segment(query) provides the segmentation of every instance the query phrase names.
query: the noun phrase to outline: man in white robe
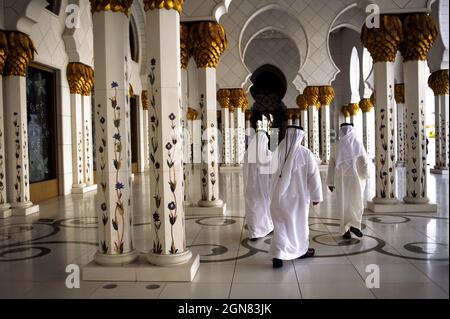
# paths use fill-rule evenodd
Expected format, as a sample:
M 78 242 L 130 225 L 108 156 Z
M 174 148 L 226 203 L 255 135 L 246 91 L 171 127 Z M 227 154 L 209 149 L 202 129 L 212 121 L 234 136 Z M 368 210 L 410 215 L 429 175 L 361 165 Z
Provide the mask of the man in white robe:
M 357 136 L 352 124 L 345 123 L 341 125 L 339 136 L 339 140 L 336 145 L 335 154 L 332 155 L 329 163 L 327 181 L 328 187 L 332 193 L 336 188 L 337 205 L 341 218 L 341 230 L 344 239 L 351 239 L 351 233 L 354 233 L 357 237 L 362 237 L 361 224 L 364 207 L 363 196 L 366 182 L 369 177 L 368 166 L 368 157 L 363 145 Z
M 309 226 L 308 222 L 310 203 L 316 205 L 323 200 L 322 188 L 319 170 L 315 157 L 311 151 L 300 144 L 305 134 L 302 128 L 295 126 L 288 126 L 283 140 L 278 147 L 278 156 L 274 156 L 272 165 L 277 166 L 277 170 L 273 177 L 271 196 L 271 212 L 274 225 L 274 231 L 271 243 L 270 254 L 273 258 L 273 268 L 283 267 L 283 260 L 291 260 L 299 258 L 312 257 L 315 253 L 314 249 L 309 249 Z
M 259 130 L 253 137 L 250 142 L 247 150 L 244 156 L 244 165 L 243 169 L 244 181 L 246 221 L 249 232 L 250 241 L 254 241 L 259 238 L 263 238 L 273 231 L 273 225 L 270 210 L 270 173 L 269 169 L 271 158 L 271 153 L 268 147 L 269 140 L 265 131 Z

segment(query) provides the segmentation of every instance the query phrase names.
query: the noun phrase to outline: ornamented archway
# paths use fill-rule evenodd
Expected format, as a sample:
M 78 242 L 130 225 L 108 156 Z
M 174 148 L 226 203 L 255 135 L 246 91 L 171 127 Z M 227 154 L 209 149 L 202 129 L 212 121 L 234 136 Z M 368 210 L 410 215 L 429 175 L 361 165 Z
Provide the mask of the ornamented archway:
M 252 108 L 253 116 L 253 122 L 252 124 L 255 128 L 257 120 L 261 120 L 262 115 L 272 119 L 271 127 L 279 129 L 278 137 L 278 141 L 281 141 L 284 136 L 284 134 L 287 118 L 287 106 L 282 102 L 287 90 L 287 81 L 283 72 L 278 68 L 269 64 L 267 64 L 260 67 L 252 74 L 251 81 L 253 84 L 250 90 L 250 92 L 255 102 Z

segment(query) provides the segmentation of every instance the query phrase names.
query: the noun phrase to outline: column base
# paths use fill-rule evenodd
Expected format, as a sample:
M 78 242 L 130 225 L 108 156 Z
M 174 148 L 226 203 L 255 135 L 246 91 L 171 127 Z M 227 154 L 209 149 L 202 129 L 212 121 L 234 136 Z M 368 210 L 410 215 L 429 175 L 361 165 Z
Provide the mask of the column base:
M 183 264 L 184 264 L 189 261 L 192 257 L 192 251 L 188 250 L 182 253 L 165 255 L 161 254 L 155 254 L 151 252 L 148 253 L 146 258 L 149 263 L 156 266 L 167 267 L 177 266 Z
M 449 171 L 448 169 L 440 168 L 432 168 L 431 170 L 430 168 L 430 173 L 440 175 L 449 175 Z
M 102 266 L 122 266 L 130 263 L 134 261 L 138 258 L 138 254 L 134 251 L 128 253 L 119 255 L 114 255 L 104 254 L 97 252 L 95 253 L 94 258 L 94 262 Z
M 220 165 L 219 171 L 224 173 L 233 172 L 241 172 L 243 168 L 243 166 L 241 165 L 225 165 L 227 166 L 222 165 L 221 167 Z
M 324 171 L 328 170 L 328 164 L 323 164 L 323 163 L 319 165 L 319 169 L 320 171 Z
M 396 163 L 396 167 L 406 167 L 406 163 L 402 161 L 401 162 L 399 161 L 397 162 Z
M 9 204 L 2 204 L 4 205 L 0 205 L 0 219 L 4 219 L 12 216 L 12 212 L 11 207 Z
M 85 194 L 85 193 L 97 190 L 97 184 L 93 184 L 91 185 L 85 185 L 82 187 L 75 187 L 75 185 L 72 189 L 72 194 Z
M 13 207 L 12 208 L 12 215 L 15 216 L 27 216 L 39 212 L 39 205 L 35 205 L 31 202 L 26 202 L 28 203 L 15 203 Z
M 211 201 L 201 200 L 198 202 L 198 206 L 203 207 L 223 207 L 224 203 L 222 200 L 218 199 L 217 200 Z
M 200 206 L 186 206 L 185 209 L 185 215 L 188 216 L 225 216 L 226 214 L 226 203 L 221 206 L 202 207 Z
M 373 213 L 437 213 L 437 205 L 428 203 L 420 204 L 414 204 L 404 203 L 400 202 L 396 204 L 379 204 L 372 201 L 368 201 L 367 204 L 367 210 Z
M 157 266 L 149 264 L 147 260 L 147 254 L 141 253 L 135 261 L 126 265 L 106 266 L 102 266 L 93 261 L 82 268 L 82 280 L 89 281 L 111 281 L 152 282 L 154 281 L 159 282 L 164 281 L 171 282 L 175 281 L 186 282 L 191 282 L 194 278 L 200 266 L 200 258 L 198 254 L 193 255 L 183 264 L 171 266 Z

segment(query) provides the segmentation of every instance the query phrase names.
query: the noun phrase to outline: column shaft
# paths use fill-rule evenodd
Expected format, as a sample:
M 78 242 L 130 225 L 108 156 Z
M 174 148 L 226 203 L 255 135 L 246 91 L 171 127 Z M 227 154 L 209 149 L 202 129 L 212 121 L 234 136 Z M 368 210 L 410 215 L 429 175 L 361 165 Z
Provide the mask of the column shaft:
M 410 203 L 425 203 L 429 201 L 427 194 L 427 139 L 425 125 L 425 115 L 426 83 L 427 79 L 425 73 L 426 61 L 409 61 L 404 63 L 405 95 L 405 104 L 407 105 L 406 124 L 406 138 L 407 142 L 406 159 L 406 176 L 407 182 L 405 202 Z
M 4 146 L 5 146 L 4 126 L 3 105 L 3 78 L 0 73 L 0 219 L 8 217 L 12 214 L 10 209 L 11 205 L 8 202 L 6 187 L 6 171 L 5 150 Z
M 330 157 L 331 150 L 330 139 L 330 106 L 328 105 L 322 105 L 320 109 L 321 115 L 321 155 L 322 163 L 324 164 L 328 164 Z
M 308 141 L 309 148 L 314 155 L 315 155 L 316 159 L 320 159 L 320 150 L 319 127 L 319 122 L 318 111 L 315 105 L 309 105 L 308 108 L 308 130 L 309 134 Z
M 216 78 L 216 68 L 198 68 L 199 82 L 199 86 L 202 126 L 202 172 L 201 176 L 202 190 L 202 199 L 199 203 L 199 206 L 218 206 L 224 204 L 219 198 L 219 188 L 218 159 L 217 140 L 219 132 L 217 126 Z
M 133 219 L 131 171 L 131 153 L 129 139 L 129 107 L 128 92 L 129 84 L 126 77 L 127 71 L 126 62 L 128 51 L 128 31 L 129 19 L 122 13 L 106 12 L 102 11 L 93 13 L 94 47 L 95 75 L 95 94 L 96 136 L 97 180 L 99 184 L 98 200 L 99 224 L 98 230 L 99 248 L 93 260 L 100 264 L 109 265 L 126 264 L 136 259 L 133 238 Z
M 376 195 L 373 201 L 378 204 L 393 204 L 398 202 L 396 195 L 396 181 L 395 158 L 395 151 L 394 138 L 395 132 L 393 115 L 394 113 L 394 67 L 392 62 L 378 62 L 374 64 L 376 95 L 376 120 L 375 118 L 376 133 Z
M 302 110 L 300 113 L 300 126 L 303 128 L 304 132 L 309 132 L 308 127 L 308 111 L 306 110 Z M 309 146 L 308 135 L 310 134 L 305 134 L 301 144 L 306 147 L 308 148 Z
M 228 108 L 222 108 L 221 113 L 222 111 L 222 129 L 223 147 L 222 151 L 223 157 L 223 161 L 225 165 L 230 165 L 231 161 L 230 146 L 230 127 L 229 129 L 230 123 L 229 112 Z

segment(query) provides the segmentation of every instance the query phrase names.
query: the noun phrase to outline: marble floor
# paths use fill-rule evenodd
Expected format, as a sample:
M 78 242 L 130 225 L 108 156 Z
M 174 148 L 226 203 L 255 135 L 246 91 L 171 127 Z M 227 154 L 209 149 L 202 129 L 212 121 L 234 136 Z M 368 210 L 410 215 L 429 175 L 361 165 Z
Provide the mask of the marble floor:
M 221 175 L 221 196 L 227 203 L 227 215 L 223 217 L 187 216 L 186 221 L 187 244 L 192 251 L 201 255 L 201 265 L 197 275 L 192 283 L 136 282 L 82 282 L 79 289 L 66 289 L 66 268 L 68 264 L 84 265 L 91 260 L 96 250 L 97 222 L 94 208 L 95 194 L 88 194 L 83 197 L 67 196 L 40 203 L 41 210 L 38 215 L 0 220 L 0 298 L 209 298 L 254 298 L 258 299 L 325 298 L 449 298 L 449 227 L 448 176 L 429 175 L 428 190 L 431 201 L 438 203 L 438 214 L 421 213 L 383 214 L 365 213 L 363 223 L 364 238 L 344 241 L 338 232 L 338 216 L 335 210 L 335 195 L 325 191 L 325 202 L 310 211 L 310 243 L 316 250 L 316 258 L 285 262 L 284 268 L 274 270 L 267 253 L 270 245 L 270 237 L 254 242 L 249 241 L 245 223 L 242 178 L 242 173 L 225 173 Z M 135 242 L 140 251 L 150 250 L 149 234 L 150 228 L 148 175 L 137 175 L 134 182 Z M 378 265 L 380 272 L 380 287 L 370 289 L 366 287 L 367 265 Z M 366 191 L 366 198 L 373 196 L 373 178 Z M 401 169 L 398 175 L 399 185 L 403 185 L 404 173 Z M 398 192 L 401 197 L 405 190 L 399 186 Z

